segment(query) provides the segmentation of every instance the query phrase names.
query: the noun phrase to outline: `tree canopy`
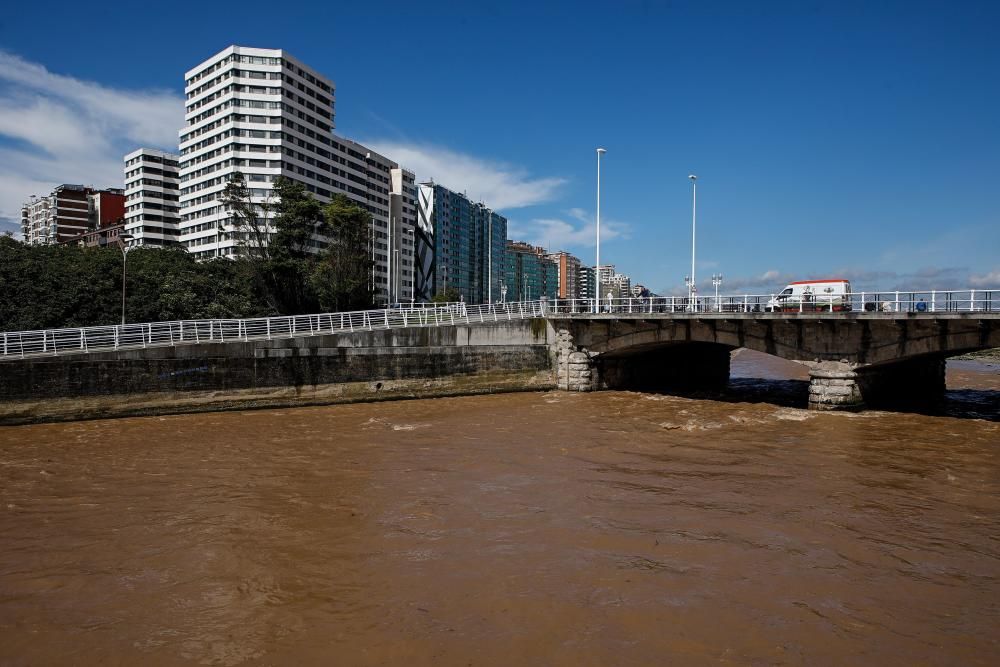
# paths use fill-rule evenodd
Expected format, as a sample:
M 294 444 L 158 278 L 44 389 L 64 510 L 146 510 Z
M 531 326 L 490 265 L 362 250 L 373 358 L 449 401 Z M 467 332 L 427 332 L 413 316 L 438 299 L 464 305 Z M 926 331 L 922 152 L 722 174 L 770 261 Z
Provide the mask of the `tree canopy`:
M 224 201 L 234 220 L 234 235 L 241 252 L 234 258 L 198 262 L 182 248 L 150 249 L 139 247 L 128 251 L 126 262 L 126 320 L 131 322 L 295 314 L 369 308 L 373 306 L 370 214 L 340 194 L 324 207 L 302 184 L 283 178 L 274 183 L 273 197 L 259 202 L 241 174 L 235 174 L 226 188 Z M 121 321 L 123 252 L 118 246 L 90 248 L 69 245 L 37 246 L 23 244 L 6 235 L 0 237 L 0 330 L 23 330 L 109 324 Z

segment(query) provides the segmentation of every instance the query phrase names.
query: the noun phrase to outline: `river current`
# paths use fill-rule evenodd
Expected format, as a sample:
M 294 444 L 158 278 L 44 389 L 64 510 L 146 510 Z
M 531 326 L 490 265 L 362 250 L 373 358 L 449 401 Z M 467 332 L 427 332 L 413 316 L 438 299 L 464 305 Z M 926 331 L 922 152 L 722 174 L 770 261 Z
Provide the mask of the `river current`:
M 559 665 L 842 664 L 1000 665 L 1000 373 L 995 363 L 951 362 L 948 400 L 937 415 L 894 412 L 818 413 L 802 409 L 801 368 L 747 352 L 734 359 L 732 390 L 722 397 L 683 397 L 627 392 L 514 394 L 293 409 L 184 415 L 0 428 L 0 663 L 6 665 L 99 664 Z

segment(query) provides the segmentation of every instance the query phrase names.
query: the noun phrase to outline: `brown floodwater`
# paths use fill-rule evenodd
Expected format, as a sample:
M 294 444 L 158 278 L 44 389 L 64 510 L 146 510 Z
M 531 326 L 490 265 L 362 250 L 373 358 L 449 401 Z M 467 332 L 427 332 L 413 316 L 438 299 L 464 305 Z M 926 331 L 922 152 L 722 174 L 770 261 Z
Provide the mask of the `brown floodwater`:
M 550 665 L 846 664 L 993 665 L 1000 663 L 1000 383 L 996 365 L 953 366 L 947 414 L 817 413 L 794 407 L 799 368 L 741 354 L 734 361 L 734 391 L 715 400 L 626 392 L 515 394 L 281 410 L 184 415 L 0 428 L 0 663 L 7 665 L 99 664 Z M 787 391 L 787 402 L 764 402 L 755 386 Z

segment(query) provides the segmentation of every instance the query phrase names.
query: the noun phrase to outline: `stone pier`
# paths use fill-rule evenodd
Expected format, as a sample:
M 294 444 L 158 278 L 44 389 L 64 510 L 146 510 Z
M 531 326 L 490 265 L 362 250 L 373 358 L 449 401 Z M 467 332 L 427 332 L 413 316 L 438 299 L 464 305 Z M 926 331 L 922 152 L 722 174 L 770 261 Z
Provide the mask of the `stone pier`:
M 809 408 L 821 410 L 844 410 L 901 405 L 929 404 L 941 399 L 946 388 L 945 370 L 946 364 L 944 356 L 929 356 L 872 366 L 861 366 L 844 362 L 824 362 L 810 365 Z
M 556 329 L 556 343 L 557 387 L 562 390 L 571 391 L 593 391 L 595 387 L 596 373 L 595 365 L 590 354 L 577 349 L 571 328 L 563 326 Z

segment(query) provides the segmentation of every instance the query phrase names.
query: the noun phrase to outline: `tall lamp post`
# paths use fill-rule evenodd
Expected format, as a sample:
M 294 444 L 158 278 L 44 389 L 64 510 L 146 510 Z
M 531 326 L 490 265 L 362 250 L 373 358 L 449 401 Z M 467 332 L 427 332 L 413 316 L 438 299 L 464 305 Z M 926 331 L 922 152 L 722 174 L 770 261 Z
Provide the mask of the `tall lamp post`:
M 600 291 L 600 171 L 601 155 L 607 152 L 605 148 L 600 147 L 596 149 L 597 157 L 597 194 L 596 217 L 596 254 L 595 279 L 594 312 L 597 313 L 599 309 Z
M 697 176 L 692 173 L 689 177 L 692 184 L 692 247 L 691 270 L 689 288 L 689 304 L 693 303 L 694 296 L 696 291 L 695 264 L 696 236 L 696 186 Z
M 723 281 L 723 277 L 721 273 L 719 274 L 712 274 L 712 283 L 715 288 L 715 296 L 716 308 L 718 312 L 721 312 L 721 306 L 719 300 L 719 287 Z
M 130 234 L 124 232 L 118 235 L 118 243 L 123 255 L 122 292 L 122 326 L 126 325 L 126 274 L 127 254 L 130 249 L 127 243 L 135 238 Z

